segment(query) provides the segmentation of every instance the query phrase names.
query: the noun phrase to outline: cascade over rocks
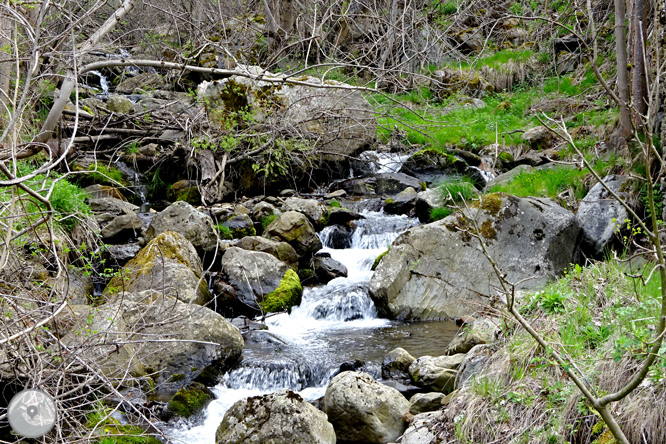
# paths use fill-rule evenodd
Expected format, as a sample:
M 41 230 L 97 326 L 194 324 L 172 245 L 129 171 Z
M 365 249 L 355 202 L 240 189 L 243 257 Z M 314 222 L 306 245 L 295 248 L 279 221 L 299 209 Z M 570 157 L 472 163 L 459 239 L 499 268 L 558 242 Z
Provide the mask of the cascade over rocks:
M 146 231 L 146 236 L 148 241 L 164 231 L 174 231 L 180 234 L 188 240 L 198 251 L 211 251 L 215 249 L 217 245 L 217 238 L 212 219 L 207 215 L 199 211 L 187 202 L 181 201 L 177 201 L 155 216 Z
M 131 293 L 147 290 L 163 291 L 184 302 L 202 305 L 208 302 L 211 298 L 206 281 L 202 277 L 203 270 L 201 260 L 191 243 L 177 232 L 167 231 L 158 235 L 153 239 L 131 260 L 121 269 L 120 273 L 112 278 L 103 291 L 103 296 L 109 301 L 124 297 L 124 292 Z
M 247 398 L 238 401 L 226 412 L 222 421 L 217 430 L 215 440 L 216 444 L 243 444 L 247 443 L 278 444 L 336 444 L 336 436 L 333 426 L 328 422 L 326 414 L 318 410 L 311 404 L 305 401 L 297 394 L 291 391 L 282 391 L 266 395 Z
M 489 304 L 495 292 L 492 287 L 499 284 L 494 271 L 479 246 L 478 240 L 470 235 L 470 230 L 476 230 L 470 221 L 475 220 L 490 255 L 511 282 L 518 283 L 517 289 L 533 289 L 543 285 L 550 279 L 559 275 L 572 263 L 578 261 L 578 242 L 580 231 L 573 214 L 549 199 L 523 198 L 501 194 L 489 194 L 469 208 L 434 223 L 413 228 L 404 233 L 394 242 L 390 251 L 381 261 L 370 283 L 370 294 L 380 314 L 390 318 L 420 320 L 453 319 L 474 314 L 480 307 Z
M 238 299 L 248 310 L 258 312 L 270 312 L 290 309 L 293 305 L 299 305 L 302 292 L 302 287 L 297 274 L 286 264 L 270 254 L 256 251 L 250 251 L 235 247 L 230 247 L 225 252 L 222 258 L 222 272 L 230 285 L 234 288 Z
M 337 438 L 343 441 L 358 441 L 366 443 L 384 443 L 395 441 L 404 431 L 406 427 L 402 417 L 409 411 L 409 401 L 395 389 L 384 385 L 376 381 L 367 373 L 357 372 L 343 372 L 334 377 L 327 388 L 324 400 L 324 409 L 335 429 Z

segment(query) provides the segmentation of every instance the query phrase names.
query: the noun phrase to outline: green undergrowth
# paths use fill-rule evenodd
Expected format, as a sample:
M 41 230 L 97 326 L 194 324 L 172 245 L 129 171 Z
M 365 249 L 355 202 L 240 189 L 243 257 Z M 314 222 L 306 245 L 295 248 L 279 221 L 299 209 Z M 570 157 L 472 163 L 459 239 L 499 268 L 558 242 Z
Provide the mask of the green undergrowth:
M 89 413 L 87 417 L 86 428 L 93 431 L 93 437 L 90 442 L 96 444 L 160 444 L 160 441 L 154 437 L 146 434 L 144 430 L 139 427 L 127 425 L 121 425 L 119 421 L 111 416 L 112 410 L 104 407 L 100 405 L 94 410 Z
M 520 311 L 550 345 L 569 360 L 568 368 L 574 368 L 601 395 L 616 391 L 626 383 L 646 357 L 657 323 L 661 301 L 661 289 L 658 272 L 648 281 L 653 265 L 643 263 L 630 266 L 613 260 L 584 267 L 572 266 L 562 278 L 539 291 L 528 294 L 519 301 Z M 484 368 L 463 391 L 461 401 L 449 415 L 461 415 L 455 425 L 457 442 L 489 442 L 506 438 L 506 426 L 511 430 L 513 442 L 553 444 L 571 442 L 605 443 L 609 433 L 602 420 L 552 358 L 550 350 L 544 351 L 523 329 L 507 321 L 504 325 L 505 335 L 496 346 L 498 350 L 493 354 Z M 631 442 L 640 442 L 644 436 L 651 442 L 666 442 L 666 429 L 662 428 L 663 406 L 653 401 L 666 396 L 666 345 L 661 348 L 656 362 L 649 371 L 646 382 L 614 407 L 618 421 Z M 484 422 L 475 421 L 483 416 Z
M 533 51 L 529 50 L 519 50 L 507 49 L 491 53 L 493 54 L 477 57 L 468 62 L 452 63 L 447 65 L 448 67 L 460 69 L 467 69 L 472 68 L 479 69 L 485 66 L 492 68 L 497 68 L 510 62 L 517 63 L 529 61 L 534 55 Z
M 472 181 L 469 177 L 463 177 L 461 178 L 452 178 L 448 179 L 437 186 L 437 190 L 440 194 L 442 200 L 441 205 L 430 210 L 430 220 L 435 221 L 445 218 L 453 213 L 458 205 L 477 197 L 478 193 Z
M 54 219 L 57 225 L 68 231 L 74 228 L 82 216 L 87 216 L 91 214 L 91 210 L 86 200 L 89 196 L 81 188 L 51 170 L 48 175 L 40 174 L 25 182 L 28 187 L 42 196 L 47 197 L 54 211 Z M 18 191 L 16 195 L 12 194 L 13 188 L 2 188 L 0 192 L 0 202 L 7 203 L 14 197 L 19 199 L 16 205 L 22 209 L 22 216 L 13 220 L 15 229 L 19 231 L 22 227 L 26 227 L 43 217 L 46 206 L 23 191 Z M 24 177 L 36 170 L 36 166 L 26 162 L 18 162 L 17 167 L 18 177 Z

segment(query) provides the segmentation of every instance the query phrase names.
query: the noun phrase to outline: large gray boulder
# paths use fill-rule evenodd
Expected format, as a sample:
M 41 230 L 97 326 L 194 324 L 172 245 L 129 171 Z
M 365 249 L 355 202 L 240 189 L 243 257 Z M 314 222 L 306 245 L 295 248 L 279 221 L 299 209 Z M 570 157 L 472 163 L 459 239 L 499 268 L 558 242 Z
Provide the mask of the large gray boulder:
M 348 277 L 348 269 L 341 263 L 332 258 L 329 253 L 319 253 L 312 259 L 312 267 L 314 270 L 320 283 L 326 284 L 333 279 L 340 277 Z
M 327 388 L 324 398 L 324 409 L 335 429 L 337 438 L 343 441 L 358 441 L 366 443 L 384 443 L 395 441 L 404 431 L 406 427 L 403 417 L 409 410 L 409 401 L 395 389 L 384 385 L 374 380 L 370 375 L 360 372 L 342 372 L 333 378 Z
M 234 289 L 238 298 L 243 305 L 257 311 L 272 312 L 291 309 L 291 307 L 300 303 L 302 288 L 298 275 L 289 266 L 272 255 L 264 252 L 250 251 L 235 247 L 230 247 L 225 252 L 222 258 L 222 272 L 227 281 Z
M 235 403 L 225 414 L 223 419 L 216 432 L 215 444 L 244 444 L 248 443 L 277 444 L 336 444 L 336 435 L 332 425 L 328 422 L 326 414 L 318 410 L 311 404 L 305 401 L 296 393 L 289 391 L 283 391 L 265 395 L 246 398 Z
M 146 231 L 146 236 L 148 240 L 152 239 L 159 234 L 166 231 L 174 231 L 180 234 L 190 241 L 194 247 L 201 251 L 210 251 L 215 249 L 217 245 L 217 237 L 212 219 L 207 215 L 199 211 L 187 202 L 181 201 L 177 201 L 155 216 Z
M 121 243 L 125 242 L 131 238 L 136 238 L 141 234 L 143 226 L 143 222 L 135 212 L 126 212 L 125 214 L 119 215 L 114 218 L 106 225 L 102 229 L 100 233 L 103 240 L 107 243 Z
M 493 351 L 491 346 L 487 344 L 480 344 L 473 347 L 465 356 L 464 360 L 459 367 L 454 386 L 456 390 L 462 387 L 476 375 L 480 373 L 492 355 Z
M 177 232 L 167 231 L 158 235 L 153 239 L 110 280 L 102 294 L 108 301 L 123 297 L 124 293 L 134 293 L 146 290 L 163 291 L 184 302 L 202 305 L 210 301 L 211 297 L 206 280 L 202 278 L 203 270 L 201 260 L 191 243 Z
M 415 384 L 437 392 L 449 393 L 453 390 L 458 368 L 465 358 L 465 354 L 457 354 L 450 356 L 441 356 L 437 357 L 427 356 L 423 356 L 415 360 L 409 367 L 409 372 Z
M 289 83 L 284 75 L 270 73 L 256 66 L 238 66 L 237 69 L 245 70 L 252 76 L 262 76 L 263 80 L 254 80 L 246 77 L 236 76 L 212 82 L 204 82 L 198 86 L 198 97 L 205 105 L 212 124 L 223 125 L 228 124 L 228 116 L 239 111 L 249 110 L 255 121 L 268 124 L 272 127 L 285 129 L 291 132 L 297 131 L 316 141 L 318 146 L 322 151 L 321 157 L 326 160 L 344 160 L 372 143 L 376 135 L 377 124 L 373 108 L 360 92 L 343 83 L 327 79 L 325 84 L 317 77 L 303 76 L 293 79 L 322 87 L 313 87 Z M 265 81 L 269 79 L 275 80 L 279 83 Z
M 489 254 L 510 282 L 516 283 L 516 289 L 535 289 L 561 274 L 577 257 L 580 230 L 573 214 L 549 199 L 523 198 L 497 193 L 485 196 L 465 210 L 433 223 L 413 228 L 404 233 L 394 242 L 390 251 L 381 261 L 370 283 L 370 294 L 380 314 L 392 318 L 416 320 L 452 319 L 474 314 L 477 310 L 493 301 L 499 281 L 477 239 L 469 233 L 476 231 L 474 220 Z
M 92 211 L 96 213 L 106 213 L 115 215 L 119 215 L 128 212 L 138 212 L 141 208 L 124 200 L 114 197 L 101 197 L 87 200 Z
M 81 313 L 78 326 L 63 339 L 64 343 L 73 348 L 74 352 L 80 353 L 112 377 L 123 378 L 126 370 L 133 374 L 144 372 L 151 376 L 154 382 L 166 389 L 177 389 L 195 378 L 208 385 L 215 383 L 218 375 L 238 361 L 243 350 L 243 340 L 239 330 L 215 312 L 205 307 L 184 303 L 164 292 L 150 290 L 142 292 L 125 294 L 124 298 Z
M 410 398 L 410 408 L 409 412 L 414 415 L 420 414 L 421 413 L 439 410 L 442 405 L 442 401 L 445 396 L 442 392 L 430 392 L 428 393 L 417 393 Z
M 627 210 L 598 182 L 580 203 L 576 216 L 576 221 L 583 231 L 582 247 L 586 253 L 595 258 L 600 257 L 611 243 L 615 236 L 618 229 L 628 217 Z M 626 193 L 622 192 L 622 186 L 627 180 L 624 176 L 610 175 L 603 179 L 605 185 L 621 197 L 625 199 Z
M 383 359 L 381 368 L 382 378 L 387 379 L 410 380 L 409 369 L 410 366 L 416 359 L 405 350 L 401 348 L 396 348 L 388 353 Z
M 276 218 L 266 229 L 264 235 L 272 239 L 284 241 L 290 244 L 295 250 L 300 257 L 309 257 L 322 248 L 321 242 L 313 226 L 304 214 L 294 211 L 287 211 Z

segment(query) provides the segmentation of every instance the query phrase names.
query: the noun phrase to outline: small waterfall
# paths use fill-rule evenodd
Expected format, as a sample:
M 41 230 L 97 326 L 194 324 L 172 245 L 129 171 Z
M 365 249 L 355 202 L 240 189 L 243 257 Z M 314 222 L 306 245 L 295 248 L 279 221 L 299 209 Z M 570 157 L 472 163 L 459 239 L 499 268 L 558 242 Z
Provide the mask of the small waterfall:
M 147 193 L 148 193 L 143 174 L 138 172 L 133 169 L 123 161 L 117 161 L 115 164 L 116 168 L 121 171 L 122 174 L 127 177 L 133 182 L 133 189 L 134 193 L 138 195 L 141 201 L 141 207 L 149 205 L 147 198 Z
M 90 74 L 96 75 L 99 79 L 102 92 L 101 94 L 98 94 L 98 98 L 103 96 L 103 98 L 108 97 L 109 93 L 109 89 L 110 83 L 106 76 L 104 76 L 101 72 L 94 70 L 89 72 L 91 73 Z
M 409 158 L 409 154 L 405 154 L 371 151 L 365 151 L 358 156 L 365 161 L 370 162 L 375 173 L 391 173 L 398 172 L 404 163 Z

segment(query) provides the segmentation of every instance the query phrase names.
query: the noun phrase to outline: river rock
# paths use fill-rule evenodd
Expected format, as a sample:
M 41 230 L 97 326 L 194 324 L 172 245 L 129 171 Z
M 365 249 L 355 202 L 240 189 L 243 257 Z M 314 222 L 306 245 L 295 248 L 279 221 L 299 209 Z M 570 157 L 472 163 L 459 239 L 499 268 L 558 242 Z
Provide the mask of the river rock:
M 345 226 L 339 225 L 335 225 L 328 228 L 326 232 L 327 234 L 325 238 L 323 236 L 322 239 L 324 240 L 325 246 L 336 249 L 340 249 L 351 248 L 352 242 L 353 231 Z
M 125 214 L 127 212 L 137 212 L 141 209 L 139 207 L 128 202 L 127 201 L 112 197 L 104 197 L 100 198 L 96 198 L 87 200 L 92 211 L 96 213 L 107 213 L 115 215 Z
M 273 205 L 267 202 L 260 202 L 255 205 L 252 211 L 252 218 L 257 222 L 262 222 L 262 219 L 275 215 L 278 215 L 282 213 L 280 210 Z
M 211 251 L 215 249 L 217 245 L 217 238 L 212 219 L 207 215 L 199 211 L 187 202 L 181 201 L 177 201 L 155 216 L 146 231 L 147 241 L 161 233 L 167 231 L 174 231 L 180 234 L 188 240 L 196 249 L 204 251 Z
M 524 173 L 530 173 L 536 170 L 531 165 L 523 164 L 524 165 L 519 165 L 507 172 L 499 175 L 489 181 L 486 185 L 486 190 L 495 185 L 507 184 L 514 180 L 517 175 Z
M 226 280 L 236 291 L 238 299 L 246 306 L 255 311 L 272 312 L 287 310 L 300 303 L 302 292 L 302 286 L 297 273 L 286 264 L 270 254 L 262 252 L 244 250 L 236 247 L 230 247 L 225 252 L 222 258 L 222 273 L 226 276 Z
M 304 199 L 296 197 L 288 197 L 285 201 L 282 207 L 282 212 L 293 211 L 297 211 L 307 216 L 313 225 L 318 226 L 323 226 L 326 221 L 327 208 L 317 200 L 311 199 Z
M 231 217 L 222 223 L 223 226 L 228 228 L 231 234 L 234 239 L 238 239 L 242 238 L 246 236 L 256 236 L 256 231 L 254 227 L 254 223 L 249 215 L 243 214 L 239 214 Z
M 214 393 L 203 384 L 196 382 L 192 382 L 179 389 L 173 397 L 169 401 L 166 408 L 166 415 L 167 419 L 176 416 L 188 418 L 202 411 L 211 400 L 215 399 Z
M 344 265 L 330 257 L 330 254 L 326 253 L 320 253 L 315 255 L 312 261 L 312 265 L 320 283 L 324 284 L 327 283 L 333 279 L 340 277 L 347 277 L 348 271 Z
M 282 128 L 291 132 L 296 130 L 317 141 L 317 145 L 324 151 L 320 156 L 325 160 L 344 160 L 372 143 L 376 135 L 377 124 L 373 108 L 360 92 L 338 81 L 326 80 L 326 88 L 320 88 L 282 82 L 284 75 L 272 74 L 256 66 L 237 66 L 249 73 L 267 79 L 280 80 L 276 83 L 236 76 L 212 82 L 204 82 L 198 86 L 198 98 L 204 102 L 211 122 L 218 125 L 227 125 L 228 115 L 249 108 L 255 121 L 267 124 L 276 129 Z M 317 85 L 323 85 L 322 80 L 315 77 L 303 76 L 297 80 Z
M 201 260 L 191 243 L 177 232 L 167 231 L 158 235 L 153 239 L 111 279 L 103 292 L 103 296 L 108 300 L 120 297 L 126 292 L 131 293 L 147 290 L 163 291 L 174 296 L 184 302 L 199 304 L 206 304 L 211 298 L 206 281 L 202 277 L 203 270 Z
M 441 189 L 437 188 L 429 188 L 418 193 L 414 202 L 415 214 L 423 224 L 431 221 L 431 212 L 434 208 L 441 207 L 445 201 Z
M 343 372 L 333 378 L 327 388 L 324 400 L 324 409 L 335 429 L 337 438 L 342 441 L 358 441 L 366 443 L 384 443 L 395 441 L 404 431 L 406 427 L 402 417 L 409 411 L 409 401 L 396 390 L 375 381 L 369 374 L 357 372 Z
M 265 235 L 269 238 L 287 242 L 292 246 L 300 257 L 309 257 L 323 247 L 317 235 L 313 226 L 304 214 L 294 211 L 287 211 L 276 218 L 265 230 Z
M 416 359 L 404 349 L 400 348 L 396 348 L 387 354 L 383 359 L 381 369 L 383 379 L 411 380 L 409 372 L 409 367 Z
M 133 106 L 132 102 L 124 96 L 118 95 L 112 95 L 108 98 L 106 106 L 108 110 L 114 113 L 119 114 L 127 114 L 132 110 Z
M 107 263 L 110 265 L 114 265 L 119 268 L 123 267 L 126 263 L 137 255 L 141 249 L 140 243 L 128 243 L 130 244 L 107 245 L 105 249 L 106 256 L 110 262 Z
M 469 324 L 457 334 L 447 347 L 445 351 L 446 356 L 461 353 L 466 353 L 477 345 L 484 344 L 492 344 L 500 331 L 498 326 L 501 321 L 499 319 L 487 318 L 476 318 L 473 322 Z
M 490 345 L 486 344 L 480 344 L 473 347 L 466 355 L 464 360 L 459 367 L 454 386 L 456 390 L 461 388 L 477 374 L 479 374 L 492 354 L 492 349 Z
M 266 395 L 247 398 L 238 401 L 226 412 L 222 421 L 217 430 L 215 440 L 216 444 L 244 444 L 248 443 L 277 444 L 336 444 L 336 436 L 332 424 L 328 422 L 326 414 L 318 410 L 311 404 L 305 401 L 297 394 L 291 391 L 282 391 Z
M 431 356 L 423 356 L 415 360 L 409 367 L 409 373 L 415 383 L 420 386 L 428 388 L 434 391 L 447 393 L 453 391 L 455 379 L 457 373 L 456 370 L 465 358 L 465 354 L 456 354 L 458 355 L 433 357 Z
M 418 194 L 414 188 L 409 187 L 399 193 L 394 197 L 385 201 L 384 211 L 388 214 L 407 214 L 414 208 L 416 199 Z
M 409 399 L 410 407 L 409 412 L 414 415 L 417 415 L 421 413 L 439 410 L 442 404 L 442 399 L 446 396 L 442 393 L 438 392 L 431 392 L 429 393 L 422 393 L 416 394 Z
M 578 242 L 580 230 L 576 224 L 574 215 L 549 199 L 523 198 L 497 193 L 484 196 L 482 200 L 461 211 L 436 222 L 410 229 L 397 238 L 387 255 L 383 258 L 370 282 L 370 294 L 380 314 L 392 318 L 418 320 L 453 319 L 471 315 L 481 306 L 488 305 L 496 294 L 498 278 L 475 238 L 466 231 L 473 228 L 470 220 L 476 220 L 480 233 L 490 255 L 511 282 L 517 283 L 517 289 L 533 289 L 543 285 L 550 279 L 558 276 L 572 263 L 578 261 Z
M 167 191 L 167 198 L 172 201 L 184 201 L 193 205 L 197 205 L 201 203 L 201 195 L 196 181 L 193 180 L 183 179 L 172 184 Z
M 165 83 L 164 78 L 159 74 L 151 72 L 143 72 L 131 77 L 125 78 L 116 86 L 115 90 L 125 93 L 135 93 L 135 90 L 139 89 L 144 90 L 164 89 Z
M 416 415 L 411 422 L 410 425 L 400 439 L 400 444 L 430 444 L 438 442 L 437 439 L 437 434 L 434 425 L 441 423 L 441 412 L 428 412 Z
M 127 242 L 129 239 L 138 237 L 141 233 L 143 226 L 142 221 L 135 212 L 127 212 L 126 214 L 120 215 L 111 220 L 107 225 L 103 227 L 100 234 L 105 243 L 120 243 Z
M 205 307 L 184 303 L 159 291 L 149 291 L 127 296 L 123 301 L 115 304 L 126 325 L 133 333 L 132 341 L 146 342 L 136 346 L 136 358 L 141 362 L 148 373 L 158 372 L 152 379 L 165 389 L 177 389 L 193 379 L 210 386 L 216 384 L 219 375 L 238 362 L 243 349 L 243 340 L 239 330 L 217 313 Z M 151 342 L 150 339 L 158 339 L 165 342 Z
M 433 183 L 438 182 L 448 177 L 457 176 L 464 173 L 468 166 L 466 162 L 448 153 L 444 153 L 431 149 L 417 152 L 409 157 L 400 168 L 400 172 L 415 177 L 418 181 L 422 181 L 429 185 Z M 413 187 L 417 190 L 421 187 Z
M 379 173 L 372 176 L 359 179 L 353 179 L 345 181 L 340 185 L 349 193 L 360 195 L 389 194 L 396 194 L 410 187 L 417 189 L 421 189 L 421 183 L 417 178 L 401 173 Z
M 583 232 L 582 247 L 586 253 L 595 258 L 600 257 L 616 235 L 617 230 L 628 217 L 626 209 L 617 201 L 611 195 L 601 184 L 597 183 L 580 203 L 576 216 L 576 220 Z M 605 185 L 621 197 L 625 198 L 627 194 L 620 190 L 627 180 L 624 176 L 610 175 L 603 179 Z
M 329 209 L 328 225 L 340 225 L 349 226 L 352 221 L 366 218 L 362 214 L 352 211 L 346 208 L 337 207 L 333 207 Z
M 286 264 L 295 271 L 298 271 L 298 255 L 292 246 L 285 242 L 280 242 L 262 237 L 258 236 L 246 236 L 239 240 L 236 246 L 243 249 L 253 251 L 258 251 L 270 254 Z
M 542 126 L 538 126 L 529 129 L 523 133 L 521 137 L 522 141 L 533 149 L 546 149 L 551 147 L 554 139 L 553 134 L 546 127 Z

